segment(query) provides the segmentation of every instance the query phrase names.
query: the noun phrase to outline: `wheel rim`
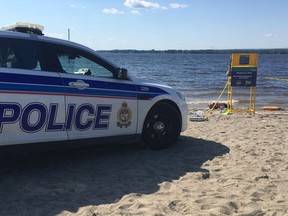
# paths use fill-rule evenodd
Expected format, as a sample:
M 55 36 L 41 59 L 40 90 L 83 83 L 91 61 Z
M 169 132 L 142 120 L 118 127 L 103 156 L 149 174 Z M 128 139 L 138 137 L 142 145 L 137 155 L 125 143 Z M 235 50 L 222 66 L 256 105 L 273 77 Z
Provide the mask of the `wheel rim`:
M 170 117 L 165 115 L 155 114 L 149 119 L 146 125 L 147 133 L 148 136 L 151 140 L 156 141 L 160 141 L 158 142 L 164 141 L 167 139 L 169 139 L 169 135 L 172 130 L 172 122 Z

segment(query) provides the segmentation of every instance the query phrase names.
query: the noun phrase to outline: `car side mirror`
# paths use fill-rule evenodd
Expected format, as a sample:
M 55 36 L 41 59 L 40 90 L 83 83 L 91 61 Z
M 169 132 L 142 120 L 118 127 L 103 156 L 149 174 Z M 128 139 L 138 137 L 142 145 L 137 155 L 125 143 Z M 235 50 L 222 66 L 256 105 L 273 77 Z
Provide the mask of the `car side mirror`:
M 124 68 L 119 68 L 117 71 L 117 78 L 123 80 L 128 80 L 128 70 Z

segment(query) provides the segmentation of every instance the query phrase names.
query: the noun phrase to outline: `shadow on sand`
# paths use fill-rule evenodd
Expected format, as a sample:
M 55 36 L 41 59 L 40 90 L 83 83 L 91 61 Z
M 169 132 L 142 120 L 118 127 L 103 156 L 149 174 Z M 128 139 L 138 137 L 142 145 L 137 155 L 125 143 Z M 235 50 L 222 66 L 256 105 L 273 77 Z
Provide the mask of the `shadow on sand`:
M 174 147 L 160 151 L 152 151 L 138 144 L 110 145 L 89 147 L 33 154 L 33 153 L 15 158 L 2 160 L 0 167 L 0 215 L 55 215 L 64 211 L 77 212 L 78 208 L 90 205 L 109 204 L 121 199 L 123 196 L 131 193 L 150 194 L 158 191 L 160 183 L 176 180 L 183 176 L 188 172 L 199 172 L 208 171 L 201 169 L 202 164 L 218 156 L 221 156 L 229 152 L 229 148 L 221 144 L 215 142 L 183 136 L 182 136 Z

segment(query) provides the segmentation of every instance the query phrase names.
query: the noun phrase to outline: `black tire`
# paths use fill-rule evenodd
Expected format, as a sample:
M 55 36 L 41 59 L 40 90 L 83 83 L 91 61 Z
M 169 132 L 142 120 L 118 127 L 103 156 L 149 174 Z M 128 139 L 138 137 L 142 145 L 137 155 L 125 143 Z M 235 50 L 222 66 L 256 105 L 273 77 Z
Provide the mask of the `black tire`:
M 146 117 L 143 127 L 142 136 L 143 141 L 151 148 L 157 150 L 167 148 L 173 145 L 176 141 L 180 134 L 181 130 L 181 118 L 178 112 L 170 105 L 166 103 L 160 102 L 154 106 L 149 112 Z

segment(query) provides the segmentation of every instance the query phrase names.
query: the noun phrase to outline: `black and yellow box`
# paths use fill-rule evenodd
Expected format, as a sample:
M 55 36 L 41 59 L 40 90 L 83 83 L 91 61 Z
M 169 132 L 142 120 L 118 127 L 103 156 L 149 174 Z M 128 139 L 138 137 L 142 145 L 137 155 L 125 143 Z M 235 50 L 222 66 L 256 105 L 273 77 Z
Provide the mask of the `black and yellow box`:
M 258 54 L 259 53 L 233 53 L 231 57 L 230 73 L 231 75 L 231 86 L 248 87 L 254 87 L 256 86 L 257 74 Z

